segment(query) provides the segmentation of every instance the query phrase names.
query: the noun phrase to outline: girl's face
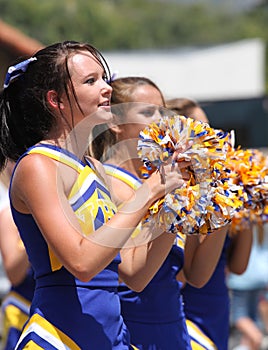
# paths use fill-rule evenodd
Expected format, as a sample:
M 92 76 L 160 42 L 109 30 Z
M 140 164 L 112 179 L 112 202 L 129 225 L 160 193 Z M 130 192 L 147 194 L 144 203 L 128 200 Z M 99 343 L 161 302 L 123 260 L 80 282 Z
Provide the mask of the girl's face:
M 119 126 L 121 132 L 118 136 L 118 140 L 129 139 L 137 139 L 141 131 L 149 124 L 159 119 L 161 115 L 160 113 L 161 107 L 163 107 L 164 102 L 160 93 L 157 89 L 150 85 L 143 85 L 136 88 L 133 92 L 133 98 L 128 108 L 123 120 L 123 124 Z
M 112 90 L 111 86 L 105 82 L 104 71 L 101 65 L 97 61 L 92 54 L 86 51 L 82 51 L 70 58 L 68 64 L 71 77 L 77 98 L 77 100 L 83 113 L 79 109 L 75 100 L 74 97 L 71 97 L 71 104 L 73 111 L 75 125 L 83 119 L 90 116 L 91 122 L 95 124 L 105 123 L 111 119 L 110 101 Z M 64 108 L 68 109 L 69 104 L 65 97 Z

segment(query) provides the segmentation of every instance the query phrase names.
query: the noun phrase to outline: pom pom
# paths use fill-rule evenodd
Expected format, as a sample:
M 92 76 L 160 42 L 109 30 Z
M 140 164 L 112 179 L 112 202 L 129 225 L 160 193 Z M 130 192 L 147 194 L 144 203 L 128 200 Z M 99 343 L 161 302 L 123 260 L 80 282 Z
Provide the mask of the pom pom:
M 228 165 L 236 175 L 233 179 L 233 183 L 242 186 L 241 196 L 243 201 L 243 210 L 236 213 L 232 221 L 232 232 L 235 233 L 247 227 L 249 223 L 260 225 L 268 221 L 268 176 L 267 157 L 260 151 L 256 149 L 249 149 L 243 150 L 239 148 L 238 149 L 230 151 L 227 158 Z
M 148 178 L 152 172 L 160 168 L 176 150 L 183 150 L 177 160 L 191 160 L 191 166 L 188 170 L 191 174 L 189 182 L 168 194 L 162 199 L 153 204 L 144 220 L 144 225 L 152 219 L 164 230 L 175 233 L 180 232 L 187 234 L 207 234 L 227 224 L 233 217 L 236 211 L 241 209 L 243 203 L 241 197 L 242 189 L 241 185 L 234 182 L 235 172 L 227 167 L 227 154 L 233 151 L 233 134 L 211 128 L 208 124 L 182 116 L 163 116 L 157 123 L 153 123 L 146 127 L 140 134 L 140 138 L 138 142 L 138 154 L 143 162 L 141 173 L 144 178 Z

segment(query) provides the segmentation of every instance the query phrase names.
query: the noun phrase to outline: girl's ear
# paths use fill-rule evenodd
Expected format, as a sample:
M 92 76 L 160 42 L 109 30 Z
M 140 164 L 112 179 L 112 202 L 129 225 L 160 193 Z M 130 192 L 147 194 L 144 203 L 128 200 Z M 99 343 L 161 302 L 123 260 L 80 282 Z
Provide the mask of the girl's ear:
M 59 100 L 58 95 L 55 90 L 49 90 L 47 93 L 47 101 L 49 105 L 53 108 L 54 108 L 58 109 L 60 106 L 60 109 L 64 109 L 64 107 L 63 103 Z

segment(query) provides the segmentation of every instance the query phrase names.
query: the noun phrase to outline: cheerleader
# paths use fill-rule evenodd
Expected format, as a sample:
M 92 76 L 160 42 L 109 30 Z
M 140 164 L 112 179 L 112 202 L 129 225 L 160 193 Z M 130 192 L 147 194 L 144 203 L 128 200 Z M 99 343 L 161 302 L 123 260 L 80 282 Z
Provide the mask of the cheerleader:
M 8 69 L 3 89 L 0 94 L 1 135 L 0 140 L 0 170 L 4 168 L 8 159 L 16 162 L 10 184 L 10 204 L 13 218 L 27 252 L 28 258 L 33 270 L 36 283 L 29 316 L 15 349 L 70 349 L 74 350 L 125 349 L 133 348 L 130 343 L 129 334 L 121 315 L 119 298 L 117 293 L 119 274 L 122 281 L 135 267 L 121 263 L 120 251 L 131 236 L 135 228 L 154 202 L 184 183 L 177 164 L 169 163 L 164 166 L 165 181 L 157 171 L 138 189 L 118 211 L 111 199 L 104 170 L 99 162 L 91 157 L 85 157 L 90 131 L 94 125 L 111 121 L 110 101 L 112 89 L 110 85 L 109 69 L 101 53 L 90 44 L 71 41 L 67 41 L 47 46 L 25 60 L 20 59 L 18 63 Z M 121 275 L 119 265 L 126 269 Z M 143 255 L 139 267 L 144 264 Z
M 215 267 L 225 239 L 227 227 L 223 227 L 206 238 L 203 244 L 199 244 L 198 235 L 187 236 L 186 241 L 184 235 L 169 233 L 173 238 L 165 259 L 157 272 L 146 286 L 139 284 L 140 293 L 135 292 L 126 284 L 120 284 L 120 298 L 123 317 L 130 332 L 132 343 L 140 349 L 146 350 L 153 349 L 167 350 L 172 349 L 191 349 L 190 340 L 186 327 L 185 318 L 179 285 L 176 279 L 178 273 L 182 268 L 193 285 L 200 287 L 204 285 L 211 275 Z M 142 77 L 124 77 L 113 80 L 111 84 L 113 89 L 112 96 L 113 111 L 114 117 L 113 122 L 109 124 L 109 129 L 102 132 L 102 126 L 94 128 L 94 139 L 92 150 L 95 156 L 105 162 L 106 172 L 110 178 L 113 194 L 118 207 L 131 195 L 135 189 L 140 187 L 144 181 L 140 170 L 142 163 L 137 153 L 137 142 L 139 134 L 148 124 L 158 120 L 165 111 L 163 95 L 157 86 L 149 79 Z M 128 249 L 122 249 L 121 256 L 123 261 L 129 254 Z M 151 268 L 151 262 L 147 260 L 147 268 Z M 149 246 L 156 242 L 148 242 Z M 100 147 L 100 139 L 103 147 Z M 162 250 L 160 245 L 159 254 Z
M 192 349 L 197 350 L 201 349 L 214 350 L 228 350 L 229 331 L 230 327 L 229 322 L 230 315 L 229 298 L 229 294 L 226 282 L 226 270 L 231 271 L 237 274 L 242 274 L 245 270 L 247 266 L 250 254 L 252 241 L 252 228 L 249 226 L 234 235 L 229 231 L 227 235 L 216 267 L 211 277 L 202 288 L 195 288 L 182 273 L 178 274 L 179 284 L 183 283 L 182 293 L 187 327 L 191 340 Z M 195 100 L 184 98 L 179 98 L 166 101 L 168 108 L 178 114 L 184 115 L 193 119 L 208 123 L 208 119 L 204 111 Z

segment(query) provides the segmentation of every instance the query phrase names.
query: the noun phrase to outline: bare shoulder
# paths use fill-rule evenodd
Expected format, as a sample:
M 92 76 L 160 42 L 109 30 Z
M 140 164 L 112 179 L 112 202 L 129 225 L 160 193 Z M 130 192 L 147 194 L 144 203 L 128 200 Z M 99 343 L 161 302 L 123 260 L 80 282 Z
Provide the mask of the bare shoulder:
M 14 207 L 18 210 L 24 212 L 28 212 L 26 204 L 27 200 L 28 199 L 50 193 L 61 186 L 63 189 L 63 185 L 58 174 L 58 169 L 57 162 L 46 156 L 41 154 L 29 154 L 21 159 L 15 170 L 11 186 L 11 200 Z
M 29 154 L 21 159 L 16 167 L 13 178 L 12 182 L 12 186 L 15 186 L 19 188 L 23 185 L 26 185 L 36 180 L 36 179 L 41 180 L 48 177 L 50 173 L 55 173 L 56 169 L 56 165 L 54 161 L 50 158 L 44 155 L 40 154 Z

